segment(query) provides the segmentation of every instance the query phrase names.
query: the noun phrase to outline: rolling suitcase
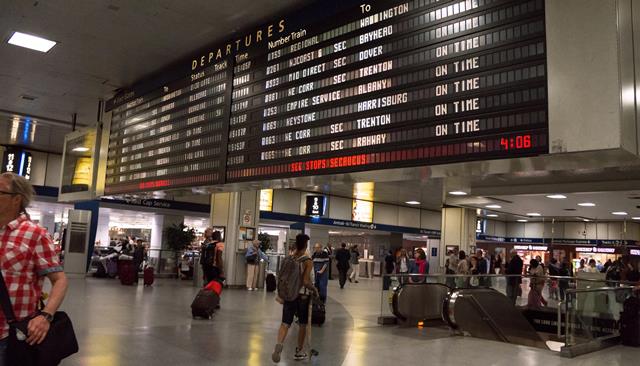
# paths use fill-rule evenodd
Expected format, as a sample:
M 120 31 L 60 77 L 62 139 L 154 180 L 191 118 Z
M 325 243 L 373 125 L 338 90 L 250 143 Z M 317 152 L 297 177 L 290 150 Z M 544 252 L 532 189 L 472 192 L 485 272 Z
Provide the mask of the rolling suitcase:
M 312 309 L 311 319 L 312 325 L 315 325 L 322 326 L 325 322 L 326 313 L 325 306 L 322 302 L 318 301 L 313 301 L 312 299 L 313 304 L 312 305 Z
M 269 272 L 266 276 L 266 291 L 269 292 L 273 292 L 276 290 L 277 286 L 276 278 L 274 274 Z
M 151 286 L 154 282 L 154 268 L 152 267 L 147 266 L 144 270 L 143 275 L 144 286 Z
M 640 347 L 640 299 L 635 296 L 631 296 L 624 301 L 620 321 L 620 332 L 622 344 L 627 346 Z
M 135 278 L 137 274 L 134 267 L 132 260 L 119 260 L 118 263 L 118 275 L 120 279 L 122 285 L 130 286 L 135 283 Z
M 194 318 L 198 317 L 207 319 L 211 319 L 214 312 L 219 303 L 219 295 L 215 292 L 206 288 L 202 288 L 198 293 L 193 301 L 191 305 L 192 313 L 192 317 Z

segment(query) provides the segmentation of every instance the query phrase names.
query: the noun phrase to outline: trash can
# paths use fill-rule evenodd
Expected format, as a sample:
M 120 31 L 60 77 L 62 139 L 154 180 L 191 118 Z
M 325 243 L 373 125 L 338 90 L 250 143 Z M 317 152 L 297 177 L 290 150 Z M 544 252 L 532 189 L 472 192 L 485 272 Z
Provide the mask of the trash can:
M 261 260 L 259 264 L 258 272 L 258 276 L 257 287 L 261 289 L 264 288 L 266 273 L 266 268 L 267 262 L 263 260 Z
M 198 288 L 202 288 L 204 285 L 202 268 L 200 265 L 199 261 L 199 257 L 194 257 L 193 262 L 193 286 Z

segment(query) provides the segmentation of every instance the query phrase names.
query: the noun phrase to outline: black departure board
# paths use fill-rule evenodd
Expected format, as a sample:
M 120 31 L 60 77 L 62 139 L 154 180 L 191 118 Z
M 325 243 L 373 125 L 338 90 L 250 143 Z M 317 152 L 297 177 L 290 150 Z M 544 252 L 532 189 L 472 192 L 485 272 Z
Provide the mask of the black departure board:
M 327 174 L 503 158 L 532 156 L 548 152 L 547 83 L 544 0 L 382 0 L 366 3 L 333 0 L 314 4 L 309 11 L 277 19 L 253 31 L 196 54 L 173 81 L 125 91 L 111 101 L 112 119 L 106 193 L 117 193 L 273 179 L 305 175 Z
M 544 7 L 544 0 L 516 1 L 492 0 L 448 1 L 415 0 L 411 1 L 378 1 L 355 7 L 317 28 L 299 30 L 277 44 L 258 45 L 235 57 L 234 64 L 234 83 L 227 154 L 226 180 L 230 182 L 260 180 L 278 177 L 334 173 L 533 155 L 546 152 L 548 139 Z
M 138 96 L 135 91 L 130 92 L 129 101 L 112 109 L 105 193 L 114 194 L 182 187 L 211 185 L 224 183 L 224 178 L 232 73 L 231 60 L 223 60 L 204 69 Z

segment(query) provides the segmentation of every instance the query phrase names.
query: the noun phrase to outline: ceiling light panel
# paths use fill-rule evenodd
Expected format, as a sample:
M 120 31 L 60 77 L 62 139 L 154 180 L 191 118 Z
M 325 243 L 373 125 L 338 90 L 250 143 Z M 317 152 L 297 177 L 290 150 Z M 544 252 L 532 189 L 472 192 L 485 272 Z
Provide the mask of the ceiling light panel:
M 40 37 L 19 32 L 15 32 L 8 41 L 8 43 L 14 45 L 38 51 L 43 52 L 47 52 L 56 45 L 56 42 Z

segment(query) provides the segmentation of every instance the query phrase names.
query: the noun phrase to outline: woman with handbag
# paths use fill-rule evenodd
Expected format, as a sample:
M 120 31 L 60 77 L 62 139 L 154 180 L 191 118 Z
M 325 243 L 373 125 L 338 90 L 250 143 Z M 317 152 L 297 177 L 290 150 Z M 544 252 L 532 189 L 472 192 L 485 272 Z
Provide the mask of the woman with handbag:
M 268 259 L 266 255 L 261 251 L 260 246 L 260 241 L 257 239 L 252 241 L 252 244 L 247 249 L 245 256 L 245 260 L 247 264 L 247 271 L 246 286 L 249 291 L 257 290 L 258 284 L 260 264 L 261 260 L 267 261 Z

